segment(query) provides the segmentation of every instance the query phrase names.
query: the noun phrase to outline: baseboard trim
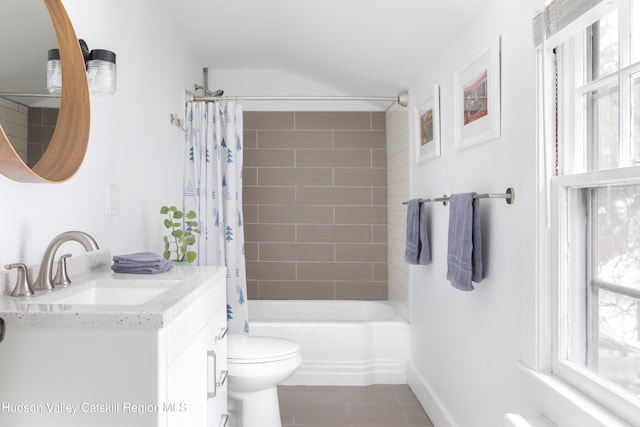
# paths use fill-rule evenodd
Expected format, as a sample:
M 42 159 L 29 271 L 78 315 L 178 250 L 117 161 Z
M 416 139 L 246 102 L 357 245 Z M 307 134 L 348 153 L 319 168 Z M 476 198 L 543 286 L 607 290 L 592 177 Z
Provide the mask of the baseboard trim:
M 378 359 L 363 361 L 326 361 L 320 360 L 304 361 L 295 373 L 282 384 L 284 385 L 310 385 L 363 386 L 374 384 L 407 384 L 407 365 L 400 360 L 390 359 Z
M 429 416 L 435 427 L 458 427 L 454 419 L 444 406 L 426 380 L 420 374 L 410 362 L 407 369 L 408 377 L 408 384 Z

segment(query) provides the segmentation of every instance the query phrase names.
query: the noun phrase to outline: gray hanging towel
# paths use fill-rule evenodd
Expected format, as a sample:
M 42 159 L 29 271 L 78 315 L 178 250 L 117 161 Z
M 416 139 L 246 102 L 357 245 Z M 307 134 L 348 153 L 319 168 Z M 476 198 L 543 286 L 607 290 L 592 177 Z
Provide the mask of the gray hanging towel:
M 465 291 L 470 291 L 474 289 L 472 281 L 478 283 L 483 279 L 483 273 L 480 218 L 479 209 L 479 200 L 474 198 L 475 192 L 450 195 L 449 229 L 448 233 L 447 278 L 455 288 Z
M 426 209 L 423 203 L 418 199 L 413 199 L 408 201 L 407 214 L 405 260 L 408 264 L 419 265 L 427 265 L 431 263 L 430 251 L 427 233 L 426 216 Z
M 427 229 L 426 210 L 426 204 L 421 202 L 420 207 L 420 219 L 419 228 L 420 246 L 420 250 L 418 258 L 418 265 L 426 265 L 431 264 L 431 260 L 430 247 L 428 239 Z

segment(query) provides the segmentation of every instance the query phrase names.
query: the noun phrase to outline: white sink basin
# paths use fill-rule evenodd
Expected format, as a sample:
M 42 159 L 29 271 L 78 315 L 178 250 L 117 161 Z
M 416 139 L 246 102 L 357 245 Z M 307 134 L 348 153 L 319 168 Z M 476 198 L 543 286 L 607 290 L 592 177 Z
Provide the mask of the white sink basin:
M 56 289 L 49 293 L 25 300 L 24 304 L 54 304 L 77 305 L 141 305 L 146 303 L 170 289 L 170 287 L 180 281 L 166 280 L 149 283 L 141 283 L 141 281 L 113 280 L 96 280 L 75 287 Z
M 50 303 L 59 304 L 94 305 L 140 305 L 145 303 L 156 297 L 166 291 L 166 288 L 141 288 L 119 287 L 92 287 L 65 297 L 55 299 Z

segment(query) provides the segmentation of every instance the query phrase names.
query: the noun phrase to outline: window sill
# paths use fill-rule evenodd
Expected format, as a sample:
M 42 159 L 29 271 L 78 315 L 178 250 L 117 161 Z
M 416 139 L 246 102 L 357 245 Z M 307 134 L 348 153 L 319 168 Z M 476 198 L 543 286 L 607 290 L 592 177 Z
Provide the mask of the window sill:
M 630 425 L 621 420 L 613 414 L 600 406 L 586 396 L 551 374 L 536 371 L 521 363 L 517 363 L 516 365 L 522 377 L 523 391 L 525 402 L 552 421 L 559 427 L 568 427 L 578 425 L 582 427 L 630 427 Z

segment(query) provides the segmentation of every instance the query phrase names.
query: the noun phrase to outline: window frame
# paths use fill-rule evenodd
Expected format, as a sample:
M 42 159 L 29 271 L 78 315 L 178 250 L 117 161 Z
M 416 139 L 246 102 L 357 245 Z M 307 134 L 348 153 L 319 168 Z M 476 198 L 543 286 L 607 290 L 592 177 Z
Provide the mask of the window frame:
M 572 175 L 559 176 L 552 178 L 552 213 L 551 240 L 555 243 L 551 252 L 552 292 L 551 351 L 548 355 L 551 374 L 566 382 L 622 418 L 629 420 L 640 420 L 640 398 L 633 397 L 594 372 L 569 360 L 564 351 L 567 347 L 566 340 L 567 335 L 565 319 L 570 318 L 567 308 L 569 304 L 567 294 L 572 289 L 570 283 L 571 277 L 565 257 L 571 254 L 567 237 L 570 232 L 569 228 L 573 226 L 569 212 L 574 204 L 573 210 L 577 202 L 571 193 L 583 188 L 592 188 L 609 185 L 640 184 L 640 166 Z
M 584 40 L 574 43 L 568 41 L 614 8 L 620 10 L 631 3 L 625 1 L 594 10 L 541 49 L 542 58 L 539 73 L 545 74 L 539 87 L 546 95 L 541 95 L 542 108 L 540 114 L 541 120 L 547 123 L 540 132 L 543 142 L 540 152 L 539 173 L 543 179 L 538 180 L 541 197 L 539 213 L 546 221 L 539 220 L 539 266 L 538 283 L 541 302 L 548 301 L 551 307 L 539 307 L 538 326 L 543 332 L 537 341 L 538 369 L 547 372 L 570 385 L 612 412 L 627 420 L 640 420 L 640 398 L 633 396 L 586 368 L 570 361 L 566 358 L 567 341 L 566 321 L 570 317 L 568 293 L 578 286 L 571 286 L 572 274 L 569 270 L 571 253 L 568 238 L 574 227 L 585 227 L 588 220 L 572 217 L 570 213 L 586 207 L 578 196 L 582 189 L 611 185 L 640 184 L 640 166 L 636 165 L 613 169 L 584 172 L 589 156 L 588 151 L 582 143 L 586 138 L 586 126 L 576 126 L 587 117 L 586 106 L 577 100 L 587 92 L 612 84 L 618 84 L 619 112 L 618 134 L 623 135 L 631 131 L 631 116 L 622 114 L 623 106 L 631 108 L 630 91 L 633 73 L 640 72 L 640 62 L 630 66 L 624 37 L 620 37 L 619 71 L 579 86 L 574 83 L 581 80 L 585 71 L 581 65 L 586 63 L 586 52 Z M 563 49 L 562 59 L 554 68 L 548 65 L 554 63 L 556 49 Z M 621 20 L 621 32 L 628 32 L 631 26 Z M 549 100 L 555 100 L 557 109 L 550 113 Z M 618 139 L 629 145 L 632 139 L 622 136 Z M 590 284 L 584 287 L 583 296 L 592 289 Z M 557 101 L 556 94 L 560 94 L 561 105 Z M 583 278 L 586 282 L 589 274 L 585 272 Z M 623 90 L 622 82 L 630 84 Z M 562 77 L 555 82 L 556 74 Z

